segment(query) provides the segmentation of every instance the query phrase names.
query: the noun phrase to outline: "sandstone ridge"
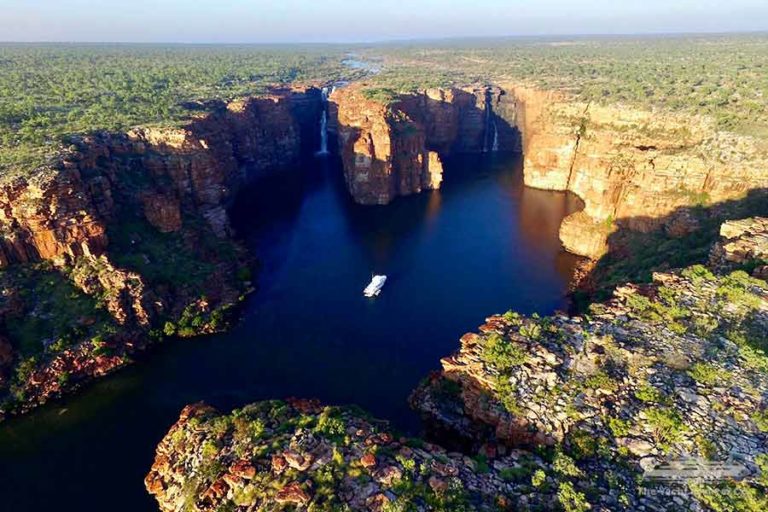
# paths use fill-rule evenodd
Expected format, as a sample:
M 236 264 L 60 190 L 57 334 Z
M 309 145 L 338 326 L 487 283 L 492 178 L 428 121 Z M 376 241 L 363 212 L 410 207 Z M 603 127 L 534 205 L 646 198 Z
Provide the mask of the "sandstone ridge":
M 498 88 L 482 86 L 461 88 L 429 89 L 382 100 L 371 93 L 363 83 L 336 90 L 330 97 L 333 119 L 348 188 L 354 200 L 363 204 L 387 204 L 398 196 L 439 188 L 443 178 L 442 159 L 454 153 L 487 153 L 497 150 L 519 150 L 519 136 L 514 125 L 514 104 L 508 102 L 504 92 Z
M 317 128 L 322 108 L 321 91 L 313 86 L 275 89 L 268 94 L 229 102 L 208 102 L 181 127 L 141 127 L 124 134 L 102 133 L 72 138 L 70 147 L 56 162 L 28 176 L 0 183 L 0 280 L 0 348 L 0 414 L 22 411 L 130 362 L 130 354 L 162 335 L 190 336 L 224 328 L 224 313 L 249 287 L 246 253 L 234 239 L 227 209 L 237 190 L 247 181 L 266 173 L 296 168 L 301 158 L 317 147 Z
M 711 119 L 618 106 L 578 102 L 561 92 L 541 90 L 512 83 L 500 83 L 496 85 L 429 89 L 411 93 L 377 95 L 380 91 L 358 84 L 337 90 L 330 98 L 348 187 L 355 201 L 365 204 L 386 204 L 398 196 L 439 188 L 443 173 L 441 161 L 451 154 L 502 151 L 523 151 L 525 184 L 537 188 L 575 192 L 585 203 L 584 209 L 566 218 L 559 232 L 567 251 L 594 259 L 606 253 L 608 236 L 618 228 L 646 232 L 662 228 L 673 234 L 683 234 L 698 227 L 685 208 L 710 205 L 744 197 L 750 190 L 768 187 L 768 153 L 756 138 L 718 131 Z

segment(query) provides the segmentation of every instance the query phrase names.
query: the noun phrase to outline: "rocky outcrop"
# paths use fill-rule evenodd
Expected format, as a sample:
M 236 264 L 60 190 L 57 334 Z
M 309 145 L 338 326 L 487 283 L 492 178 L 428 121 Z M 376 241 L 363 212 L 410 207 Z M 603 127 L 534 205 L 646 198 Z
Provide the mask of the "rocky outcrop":
M 0 267 L 30 266 L 44 260 L 51 263 L 81 291 L 95 300 L 94 305 L 108 312 L 117 335 L 97 336 L 98 344 L 84 336 L 97 334 L 84 317 L 82 326 L 57 310 L 56 318 L 62 333 L 47 333 L 51 340 L 27 340 L 28 345 L 44 347 L 38 355 L 14 354 L 15 374 L 9 387 L 0 388 L 1 417 L 4 411 L 21 410 L 122 365 L 129 353 L 145 345 L 149 331 L 185 336 L 222 329 L 222 309 L 231 306 L 249 286 L 236 276 L 245 258 L 231 235 L 227 206 L 242 182 L 273 171 L 295 168 L 308 148 L 316 147 L 316 130 L 322 106 L 319 88 L 275 89 L 266 95 L 224 103 L 215 101 L 193 106 L 200 111 L 181 127 L 143 127 L 124 134 L 102 133 L 72 138 L 70 147 L 55 163 L 26 177 L 0 183 Z M 23 312 L 0 314 L 0 327 Z M 12 290 L 10 274 L 0 281 L 3 292 Z M 79 336 L 63 333 L 66 326 Z M 25 305 L 27 312 L 36 309 L 34 304 Z M 40 311 L 40 316 L 51 317 L 50 311 Z
M 713 502 L 714 496 L 731 493 L 735 509 L 739 509 L 738 496 L 764 495 L 768 458 L 765 452 L 768 441 L 768 384 L 765 340 L 768 336 L 768 284 L 741 271 L 717 275 L 700 265 L 678 271 L 655 274 L 653 285 L 620 287 L 609 303 L 593 305 L 589 316 L 525 317 L 512 313 L 489 318 L 479 331 L 462 337 L 460 351 L 442 360 L 442 371 L 426 381 L 410 399 L 436 432 L 452 434 L 477 445 L 490 442 L 512 447 L 554 446 L 566 451 L 581 469 L 589 468 L 598 497 L 592 504 L 602 509 L 700 509 Z M 656 480 L 652 471 L 683 457 L 705 461 L 737 461 L 740 474 L 727 484 L 710 482 L 703 478 L 682 484 Z M 626 501 L 616 504 L 605 492 L 613 486 L 600 475 L 618 475 L 627 482 L 651 482 L 679 498 L 674 504 L 657 502 L 636 483 L 622 489 Z
M 106 256 L 97 257 L 81 258 L 77 260 L 71 275 L 72 282 L 87 295 L 101 297 L 105 304 L 107 310 L 117 323 L 122 326 L 136 326 L 144 328 L 149 327 L 153 318 L 163 312 L 164 304 L 146 285 L 138 273 L 115 267 Z
M 514 104 L 506 101 L 503 91 L 497 88 L 468 88 L 430 89 L 417 93 L 396 95 L 389 103 L 379 99 L 363 84 L 338 89 L 330 97 L 333 125 L 337 135 L 348 189 L 355 201 L 364 204 L 386 204 L 398 196 L 439 188 L 443 172 L 441 158 L 453 153 L 518 149 L 519 138 L 513 124 L 507 122 L 515 117 Z
M 98 211 L 109 211 L 113 206 L 110 190 L 107 183 L 101 180 L 86 183 L 77 169 L 63 168 L 58 172 L 42 173 L 28 180 L 20 178 L 0 185 L 0 268 L 16 262 L 23 263 L 40 259 L 52 259 L 58 257 L 97 254 L 103 251 L 107 245 L 106 228 Z
M 347 187 L 355 201 L 364 204 L 386 204 L 397 196 L 438 188 L 442 179 L 442 165 L 437 154 L 426 149 L 426 137 L 424 128 L 402 111 L 393 111 L 387 106 L 372 100 L 368 100 L 358 88 L 352 87 L 335 91 L 330 99 L 336 106 L 332 114 L 336 120 L 336 128 Z
M 742 266 L 752 266 L 754 276 L 768 281 L 768 218 L 755 217 L 753 218 L 725 222 L 721 227 L 720 234 L 723 240 L 714 246 L 710 255 L 710 265 L 720 269 L 727 269 Z
M 678 230 L 695 229 L 695 225 L 687 225 L 669 215 L 683 207 L 714 203 L 743 196 L 749 190 L 768 187 L 768 158 L 755 139 L 717 131 L 713 121 L 703 118 L 640 110 L 622 106 L 606 106 L 575 101 L 563 94 L 510 85 L 503 86 L 517 101 L 518 125 L 522 134 L 526 185 L 553 190 L 571 190 L 585 201 L 584 214 L 575 215 L 564 222 L 561 239 L 569 251 L 593 258 L 599 257 L 607 251 L 606 241 L 613 224 L 632 230 L 648 231 L 662 227 Z
M 338 407 L 324 407 L 313 401 L 288 400 L 255 403 L 226 415 L 202 404 L 187 406 L 158 447 L 152 468 L 145 480 L 146 489 L 154 495 L 162 511 L 194 510 L 213 511 L 224 507 L 234 510 L 264 511 L 281 509 L 378 511 L 397 510 L 518 510 L 520 506 L 546 510 L 582 497 L 567 477 L 556 477 L 551 465 L 532 454 L 512 450 L 488 464 L 484 457 L 471 458 L 419 440 L 395 437 L 386 423 L 371 419 L 357 410 Z M 538 489 L 530 485 L 532 474 L 539 473 Z

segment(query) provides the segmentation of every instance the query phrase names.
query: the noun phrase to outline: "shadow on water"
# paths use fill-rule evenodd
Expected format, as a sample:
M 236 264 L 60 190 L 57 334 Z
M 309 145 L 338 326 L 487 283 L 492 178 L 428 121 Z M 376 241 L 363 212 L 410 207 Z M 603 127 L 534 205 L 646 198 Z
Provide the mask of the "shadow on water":
M 256 400 L 292 396 L 313 396 L 329 403 L 360 405 L 404 431 L 418 433 L 420 425 L 405 400 L 418 381 L 438 366 L 439 359 L 456 348 L 459 335 L 478 326 L 488 314 L 510 310 L 546 313 L 565 306 L 563 298 L 574 263 L 562 254 L 557 236 L 559 222 L 579 205 L 566 194 L 525 189 L 522 184 L 519 156 L 500 155 L 451 158 L 446 163 L 446 180 L 441 191 L 401 198 L 384 208 L 354 205 L 346 193 L 337 161 L 319 161 L 296 174 L 264 179 L 243 191 L 233 209 L 236 229 L 260 262 L 259 290 L 245 301 L 241 320 L 230 332 L 198 339 L 165 343 L 142 355 L 137 364 L 68 398 L 0 426 L 0 491 L 9 510 L 128 511 L 157 510 L 153 500 L 144 492 L 142 478 L 151 465 L 156 445 L 186 403 L 204 400 L 224 410 Z M 374 271 L 391 275 L 380 297 L 369 301 L 360 293 Z

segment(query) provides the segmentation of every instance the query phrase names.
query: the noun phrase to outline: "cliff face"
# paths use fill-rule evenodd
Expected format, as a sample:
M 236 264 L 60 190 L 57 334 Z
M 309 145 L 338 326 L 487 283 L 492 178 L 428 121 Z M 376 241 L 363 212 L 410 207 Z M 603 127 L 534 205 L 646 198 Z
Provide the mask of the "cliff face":
M 356 201 L 367 204 L 386 204 L 396 196 L 439 187 L 442 168 L 427 163 L 453 153 L 501 150 L 523 150 L 526 185 L 543 189 L 572 191 L 584 201 L 585 209 L 565 219 L 559 235 L 568 251 L 595 259 L 606 253 L 608 236 L 618 228 L 644 232 L 662 228 L 673 234 L 697 229 L 694 221 L 686 215 L 684 207 L 712 204 L 741 197 L 751 189 L 768 187 L 768 155 L 753 138 L 718 132 L 711 120 L 619 106 L 605 106 L 575 102 L 562 93 L 534 89 L 511 84 L 490 87 L 434 89 L 392 97 L 387 105 L 366 97 L 358 85 L 336 91 L 331 99 L 335 109 L 341 152 L 350 192 Z
M 768 157 L 754 139 L 718 132 L 711 120 L 658 112 L 642 111 L 620 106 L 601 106 L 570 101 L 564 95 L 509 85 L 507 89 L 518 101 L 518 120 L 524 143 L 525 185 L 552 190 L 571 190 L 585 201 L 585 210 L 565 220 L 560 237 L 569 251 L 596 259 L 607 250 L 606 239 L 615 226 L 640 231 L 648 231 L 659 228 L 686 228 L 668 217 L 666 226 L 660 219 L 683 207 L 714 203 L 743 196 L 749 190 L 768 186 Z
M 359 84 L 334 91 L 330 99 L 332 109 L 331 114 L 337 134 L 347 184 L 353 198 L 361 204 L 386 204 L 397 196 L 439 188 L 442 178 L 441 157 L 453 153 L 516 149 L 520 144 L 515 128 L 506 120 L 515 117 L 514 106 L 507 101 L 502 91 L 496 88 L 462 89 L 431 89 L 420 93 L 399 95 L 392 103 L 384 104 L 379 100 L 368 98 Z
M 424 127 L 413 120 L 403 111 L 393 110 L 375 101 L 366 99 L 357 87 L 350 87 L 335 91 L 331 97 L 333 108 L 331 115 L 336 121 L 336 129 L 347 186 L 353 198 L 361 204 L 386 204 L 396 196 L 438 188 L 442 179 L 442 166 L 439 155 L 426 149 L 426 136 Z
M 230 237 L 231 229 L 226 208 L 237 188 L 246 179 L 277 170 L 295 167 L 310 148 L 316 147 L 317 127 L 322 107 L 320 90 L 313 88 L 276 90 L 267 95 L 226 103 L 214 102 L 198 106 L 206 109 L 180 128 L 138 128 L 126 134 L 101 133 L 77 139 L 57 163 L 27 178 L 0 184 L 0 262 L 0 285 L 6 297 L 40 283 L 33 269 L 49 272 L 48 263 L 86 297 L 94 297 L 120 328 L 120 336 L 106 336 L 114 361 L 106 361 L 96 345 L 75 343 L 62 351 L 55 332 L 52 339 L 33 342 L 40 350 L 14 351 L 13 364 L 29 366 L 12 383 L 15 407 L 41 401 L 65 388 L 119 366 L 129 352 L 141 346 L 148 330 L 167 320 L 166 334 L 189 335 L 221 328 L 219 309 L 233 303 L 242 292 L 243 282 L 236 277 L 245 257 Z M 0 334 L 13 345 L 20 345 L 9 332 L 17 317 L 38 309 L 33 298 L 14 311 L 0 307 Z M 56 317 L 61 325 L 96 336 L 91 324 L 82 326 L 62 313 Z M 197 317 L 194 329 L 187 324 Z
M 478 444 L 490 442 L 516 447 L 558 446 L 594 475 L 593 485 L 603 489 L 602 475 L 613 474 L 631 483 L 646 472 L 672 458 L 689 455 L 717 461 L 735 457 L 743 466 L 742 481 L 731 484 L 730 493 L 739 494 L 760 493 L 764 485 L 764 448 L 768 439 L 765 401 L 768 384 L 763 368 L 768 361 L 763 351 L 768 330 L 764 312 L 768 309 L 768 284 L 743 272 L 715 274 L 701 265 L 654 276 L 654 284 L 642 287 L 629 285 L 618 289 L 612 302 L 592 306 L 590 318 L 559 315 L 545 318 L 528 318 L 512 313 L 489 318 L 478 333 L 464 335 L 458 352 L 442 360 L 442 371 L 418 389 L 410 401 L 437 430 L 457 435 Z M 723 490 L 701 485 L 675 487 L 681 509 L 697 509 Z M 623 488 L 627 501 L 619 506 L 604 494 L 599 500 L 601 507 L 635 509 L 648 503 L 636 483 Z M 749 221 L 752 228 L 724 242 L 725 247 L 753 247 L 766 229 L 760 221 Z M 654 505 L 665 511 L 672 505 L 663 502 Z
M 710 256 L 710 265 L 717 268 L 725 269 L 742 266 L 753 266 L 755 276 L 768 281 L 768 218 L 755 217 L 753 218 L 725 222 L 721 227 L 720 234 L 723 239 L 713 247 Z

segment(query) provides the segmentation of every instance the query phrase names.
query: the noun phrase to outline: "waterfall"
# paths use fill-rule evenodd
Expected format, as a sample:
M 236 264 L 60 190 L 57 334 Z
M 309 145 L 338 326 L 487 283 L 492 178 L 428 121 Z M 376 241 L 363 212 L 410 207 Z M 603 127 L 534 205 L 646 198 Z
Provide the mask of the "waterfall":
M 327 109 L 324 109 L 322 115 L 320 123 L 320 139 L 321 141 L 320 146 L 319 155 L 323 155 L 328 154 L 327 135 Z
M 328 116 L 328 102 L 329 90 L 327 86 L 322 89 L 322 113 L 320 123 L 320 149 L 317 154 L 320 156 L 329 154 L 328 147 L 328 132 L 327 128 Z
M 498 151 L 498 127 L 494 115 L 492 105 L 493 96 L 490 89 L 486 89 L 485 96 L 485 115 L 483 145 L 482 151 L 485 153 L 491 151 Z

